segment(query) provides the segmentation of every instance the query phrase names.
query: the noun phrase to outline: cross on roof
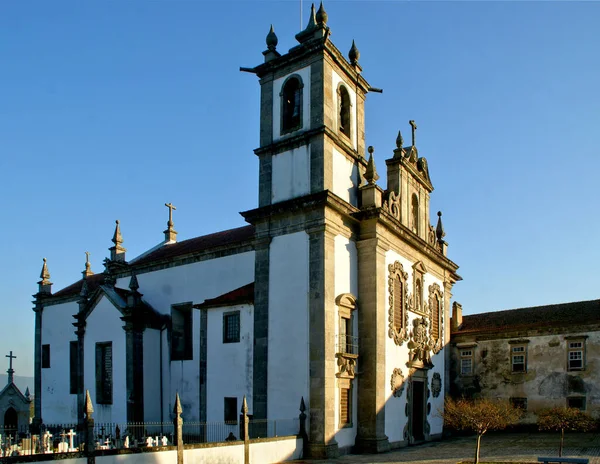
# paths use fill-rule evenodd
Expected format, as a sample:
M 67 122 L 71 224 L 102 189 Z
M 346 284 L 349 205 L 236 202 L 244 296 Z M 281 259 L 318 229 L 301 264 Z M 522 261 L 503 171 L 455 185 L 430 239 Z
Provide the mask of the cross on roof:
M 171 225 L 173 224 L 172 220 L 172 216 L 173 210 L 176 210 L 176 207 L 169 202 L 170 203 L 165 203 L 165 206 L 169 208 L 169 225 Z
M 416 132 L 417 126 L 414 120 L 410 120 L 409 123 L 411 125 L 412 131 L 412 146 L 415 146 L 416 138 Z
M 9 355 L 5 355 L 5 357 L 9 358 L 9 370 L 12 370 L 12 359 L 16 359 L 17 357 L 12 354 L 13 353 L 11 350 Z

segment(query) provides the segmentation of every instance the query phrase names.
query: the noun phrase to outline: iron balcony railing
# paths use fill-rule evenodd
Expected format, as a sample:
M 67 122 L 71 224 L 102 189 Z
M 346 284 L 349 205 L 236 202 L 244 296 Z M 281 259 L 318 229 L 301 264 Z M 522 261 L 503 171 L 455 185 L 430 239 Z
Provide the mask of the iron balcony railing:
M 343 335 L 338 335 L 337 338 L 336 349 L 336 353 L 354 355 L 358 355 L 358 345 L 359 339 L 357 336 Z

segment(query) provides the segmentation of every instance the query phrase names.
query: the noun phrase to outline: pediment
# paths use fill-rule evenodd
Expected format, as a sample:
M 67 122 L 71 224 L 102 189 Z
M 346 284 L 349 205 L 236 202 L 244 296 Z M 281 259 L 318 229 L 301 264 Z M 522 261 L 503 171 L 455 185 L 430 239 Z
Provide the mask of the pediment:
M 413 265 L 413 271 L 415 271 L 421 274 L 426 274 L 427 272 L 427 270 L 423 262 L 421 261 L 419 261 Z

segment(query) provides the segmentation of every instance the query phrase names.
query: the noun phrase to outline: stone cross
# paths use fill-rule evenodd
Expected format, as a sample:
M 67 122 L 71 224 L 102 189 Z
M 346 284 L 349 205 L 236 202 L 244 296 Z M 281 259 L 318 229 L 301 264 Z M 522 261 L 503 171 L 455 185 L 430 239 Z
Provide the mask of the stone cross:
M 53 435 L 52 435 L 47 429 L 43 435 L 43 443 L 44 453 L 51 453 L 51 439 Z
M 14 352 L 10 351 L 10 354 L 5 356 L 5 357 L 9 358 L 9 370 L 7 371 L 8 375 L 8 384 L 12 384 L 14 380 L 13 376 L 14 372 L 12 365 L 12 360 L 18 358 L 12 354 Z
M 416 140 L 416 132 L 417 126 L 414 120 L 410 120 L 409 123 L 411 125 L 412 131 L 412 146 L 415 146 Z
M 86 257 L 86 263 L 89 263 L 89 260 L 90 252 L 86 251 L 85 253 Z
M 70 429 L 68 433 L 66 434 L 69 438 L 69 451 L 73 451 L 74 450 L 74 446 L 73 439 L 76 434 L 77 433 L 72 430 L 74 429 Z
M 165 203 L 165 206 L 169 208 L 169 220 L 168 225 L 171 226 L 173 225 L 172 216 L 173 210 L 176 210 L 176 207 L 170 203 Z

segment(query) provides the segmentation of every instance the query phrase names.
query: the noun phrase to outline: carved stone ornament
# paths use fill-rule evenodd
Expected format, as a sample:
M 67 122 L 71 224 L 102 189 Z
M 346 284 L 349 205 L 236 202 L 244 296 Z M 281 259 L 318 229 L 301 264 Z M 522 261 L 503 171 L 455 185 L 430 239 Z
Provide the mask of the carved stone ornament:
M 399 221 L 401 220 L 400 197 L 401 196 L 393 191 L 391 191 L 389 195 L 389 211 L 392 216 Z
M 391 388 L 394 397 L 401 397 L 403 393 L 405 385 L 403 372 L 398 368 L 394 368 L 391 378 Z
M 338 377 L 350 378 L 354 378 L 355 376 L 356 363 L 356 359 L 352 357 L 339 355 L 337 362 L 339 368 Z
M 410 367 L 431 367 L 429 339 L 428 334 L 428 321 L 424 317 L 413 320 L 413 329 L 410 334 L 410 340 L 407 346 L 410 350 L 409 355 L 409 362 L 406 364 Z
M 429 226 L 428 235 L 428 243 L 433 246 L 436 247 L 437 244 L 436 231 L 433 225 L 430 224 Z
M 444 305 L 443 307 L 444 302 L 443 295 L 439 285 L 435 283 L 429 286 L 429 315 L 431 323 L 430 326 L 431 330 L 429 342 L 429 345 L 434 354 L 439 353 L 443 346 L 443 341 Z M 436 297 L 439 302 L 439 306 L 436 311 Z M 434 320 L 434 319 L 437 319 L 437 325 Z M 437 334 L 433 332 L 437 330 Z
M 398 346 L 402 346 L 403 342 L 408 340 L 408 284 L 407 286 L 408 275 L 404 270 L 402 264 L 398 261 L 396 261 L 388 266 L 389 274 L 388 282 L 389 300 L 389 327 L 388 334 Z M 395 319 L 395 300 L 400 297 L 401 313 L 401 327 L 396 328 Z M 403 295 L 394 295 L 395 279 L 399 278 L 402 283 Z
M 438 398 L 440 394 L 442 389 L 442 385 L 441 378 L 440 374 L 436 372 L 433 375 L 431 383 L 431 390 L 434 398 Z

